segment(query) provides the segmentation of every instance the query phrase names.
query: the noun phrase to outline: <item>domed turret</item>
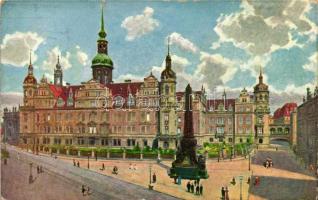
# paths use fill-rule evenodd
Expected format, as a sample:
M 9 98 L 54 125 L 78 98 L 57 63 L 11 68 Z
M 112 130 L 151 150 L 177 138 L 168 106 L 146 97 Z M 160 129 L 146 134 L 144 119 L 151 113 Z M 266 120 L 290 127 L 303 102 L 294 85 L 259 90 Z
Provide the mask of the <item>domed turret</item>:
M 30 62 L 28 68 L 28 74 L 25 78 L 23 83 L 26 84 L 37 84 L 37 81 L 33 74 L 33 67 L 31 57 L 31 50 L 30 53 Z
M 164 70 L 163 70 L 161 74 L 161 78 L 162 80 L 167 79 L 176 79 L 176 73 L 171 69 L 172 65 L 172 62 L 170 54 L 170 49 L 169 38 L 168 41 L 168 53 L 165 60 L 166 64 L 166 66 Z
M 108 52 L 108 41 L 106 40 L 106 36 L 107 36 L 106 32 L 104 29 L 104 24 L 103 9 L 102 7 L 101 16 L 101 26 L 100 30 L 98 34 L 99 38 L 97 41 L 97 54 L 92 60 L 92 65 L 91 65 L 93 72 L 93 78 L 97 81 L 102 84 L 112 83 L 112 78 L 113 62 L 111 58 L 109 57 Z

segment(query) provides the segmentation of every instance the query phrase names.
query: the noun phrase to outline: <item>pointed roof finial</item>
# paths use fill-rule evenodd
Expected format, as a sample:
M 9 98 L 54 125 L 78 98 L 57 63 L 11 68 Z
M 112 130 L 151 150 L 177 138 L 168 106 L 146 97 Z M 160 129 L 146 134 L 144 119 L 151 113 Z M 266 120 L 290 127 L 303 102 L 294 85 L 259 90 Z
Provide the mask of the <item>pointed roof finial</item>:
M 32 49 L 30 49 L 29 55 L 30 53 L 29 58 L 30 60 L 29 65 L 32 65 L 32 55 L 31 57 L 32 53 Z
M 262 69 L 262 66 L 260 66 L 260 72 L 259 79 L 259 83 L 263 83 Z
M 168 55 L 170 55 L 170 36 L 168 36 L 168 42 L 167 46 L 168 50 Z
M 104 9 L 104 4 L 102 3 L 104 3 L 102 0 L 101 5 L 101 26 L 100 30 L 98 34 L 99 34 L 100 38 L 104 39 L 106 37 L 106 33 L 104 29 L 104 17 L 103 13 Z
M 59 65 L 59 54 L 58 56 L 57 62 Z

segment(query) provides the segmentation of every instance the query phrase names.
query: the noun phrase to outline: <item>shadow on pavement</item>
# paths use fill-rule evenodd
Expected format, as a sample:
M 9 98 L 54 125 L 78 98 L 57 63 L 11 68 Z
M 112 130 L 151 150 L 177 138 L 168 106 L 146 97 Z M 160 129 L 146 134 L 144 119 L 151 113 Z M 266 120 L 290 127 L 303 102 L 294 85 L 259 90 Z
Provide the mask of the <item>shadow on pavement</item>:
M 252 176 L 251 182 L 251 186 L 249 189 L 249 193 L 256 196 L 261 197 L 265 199 L 276 200 L 314 200 L 316 196 L 315 187 L 315 180 L 306 180 L 292 179 L 279 177 L 259 176 L 260 180 L 260 184 L 258 186 L 254 186 L 255 176 Z

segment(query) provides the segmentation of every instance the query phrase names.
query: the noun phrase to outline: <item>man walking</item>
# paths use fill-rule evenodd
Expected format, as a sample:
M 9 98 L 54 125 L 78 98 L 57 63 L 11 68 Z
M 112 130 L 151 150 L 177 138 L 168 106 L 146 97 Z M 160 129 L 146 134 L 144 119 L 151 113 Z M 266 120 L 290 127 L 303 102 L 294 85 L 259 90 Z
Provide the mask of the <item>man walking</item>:
M 199 190 L 200 188 L 198 184 L 197 183 L 196 190 L 196 195 L 199 195 Z
M 200 188 L 200 195 L 203 195 L 203 185 L 201 183 Z
M 153 183 L 156 183 L 156 175 L 157 174 L 153 173 Z
M 225 200 L 225 189 L 226 188 L 222 187 L 221 192 L 221 199 L 224 200 Z
M 191 183 L 191 193 L 194 193 L 194 185 L 195 184 Z
M 190 192 L 191 186 L 190 181 L 188 181 L 187 186 L 187 191 Z

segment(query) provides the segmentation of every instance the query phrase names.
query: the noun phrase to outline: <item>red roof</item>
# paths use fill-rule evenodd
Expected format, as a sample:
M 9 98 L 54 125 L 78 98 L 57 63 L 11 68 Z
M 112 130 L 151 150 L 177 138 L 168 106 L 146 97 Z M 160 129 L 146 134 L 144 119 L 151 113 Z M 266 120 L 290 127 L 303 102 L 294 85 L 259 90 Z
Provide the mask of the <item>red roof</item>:
M 217 110 L 219 105 L 222 104 L 224 104 L 224 100 L 222 99 L 210 99 L 208 100 L 207 101 L 207 110 L 210 110 L 210 108 L 213 108 L 213 110 Z M 230 106 L 231 106 L 233 111 L 234 111 L 235 103 L 235 99 L 225 99 L 225 108 L 227 111 Z
M 83 86 L 78 85 L 68 86 L 58 86 L 51 84 L 49 84 L 49 87 L 56 100 L 59 98 L 62 98 L 64 102 L 64 106 L 62 107 L 74 107 L 74 102 L 72 106 L 67 106 L 67 99 L 70 94 L 71 90 L 72 92 L 73 103 L 74 101 L 75 103 L 75 94 L 78 89 Z M 57 107 L 56 102 L 54 106 L 55 107 Z
M 286 117 L 291 115 L 289 114 L 297 109 L 297 104 L 295 103 L 285 103 L 283 107 L 279 108 L 274 112 L 274 117 L 272 118 L 277 119 L 282 117 Z
M 120 96 L 124 98 L 127 98 L 129 94 L 135 95 L 140 88 L 143 83 L 144 82 L 131 82 L 127 83 L 116 83 L 106 84 L 106 88 L 107 86 L 111 91 L 113 97 L 118 96 Z

